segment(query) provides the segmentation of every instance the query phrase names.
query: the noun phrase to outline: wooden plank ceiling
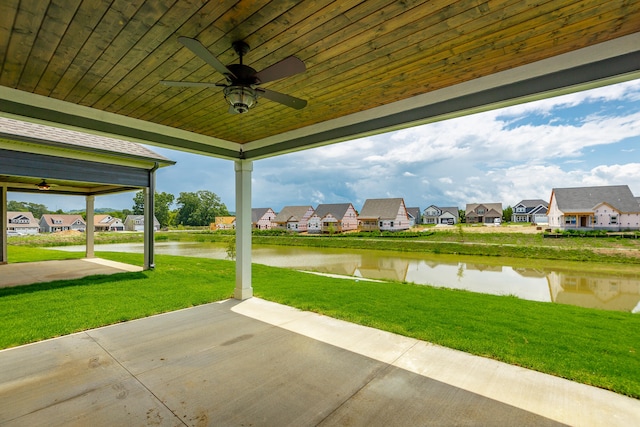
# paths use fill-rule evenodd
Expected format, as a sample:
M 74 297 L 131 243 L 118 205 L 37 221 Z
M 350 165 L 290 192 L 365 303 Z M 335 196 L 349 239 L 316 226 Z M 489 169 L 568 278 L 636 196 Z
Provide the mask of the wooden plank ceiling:
M 230 143 L 245 144 L 269 138 L 463 83 L 639 32 L 640 28 L 640 2 L 636 0 L 531 1 L 519 0 L 365 0 L 187 1 L 125 0 L 3 0 L 0 5 L 0 86 L 190 132 Z M 221 75 L 177 41 L 179 35 L 197 39 L 225 64 L 238 62 L 230 43 L 242 39 L 252 47 L 243 61 L 258 71 L 293 54 L 306 63 L 306 72 L 267 84 L 263 87 L 308 100 L 308 107 L 298 111 L 263 98 L 246 114 L 229 114 L 221 88 L 170 87 L 158 83 L 162 80 L 224 82 Z

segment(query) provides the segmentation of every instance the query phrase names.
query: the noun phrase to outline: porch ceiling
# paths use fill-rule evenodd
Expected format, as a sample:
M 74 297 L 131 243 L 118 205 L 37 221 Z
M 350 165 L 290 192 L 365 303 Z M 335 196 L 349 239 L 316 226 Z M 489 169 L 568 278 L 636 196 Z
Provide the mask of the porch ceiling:
M 33 1 L 4 0 L 0 6 L 0 115 L 30 121 L 40 122 L 231 159 L 255 159 L 529 100 L 640 77 L 640 0 L 526 1 L 514 0 L 358 1 L 193 1 L 119 0 Z M 177 41 L 179 35 L 197 39 L 225 64 L 238 62 L 230 43 L 242 39 L 252 46 L 244 61 L 258 71 L 293 54 L 305 62 L 307 72 L 263 85 L 267 88 L 308 100 L 307 107 L 298 111 L 262 98 L 247 114 L 229 115 L 220 88 L 183 88 L 163 86 L 161 80 L 221 82 L 223 77 Z

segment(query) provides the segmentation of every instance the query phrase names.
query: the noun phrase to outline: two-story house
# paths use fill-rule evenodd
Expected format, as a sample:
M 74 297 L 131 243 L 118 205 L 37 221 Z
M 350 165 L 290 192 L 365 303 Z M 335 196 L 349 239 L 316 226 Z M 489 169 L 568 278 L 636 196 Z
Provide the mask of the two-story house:
M 493 224 L 496 220 L 500 221 L 503 215 L 502 208 L 502 203 L 472 203 L 466 205 L 465 215 L 467 223 L 474 223 Z
M 560 229 L 588 229 L 619 230 L 629 229 L 634 230 L 640 229 L 640 204 L 627 185 L 616 185 L 614 186 L 580 187 L 568 188 L 553 188 L 551 195 L 548 214 L 549 227 Z
M 320 204 L 315 210 L 314 214 L 309 218 L 307 230 L 310 233 L 330 233 L 357 230 L 358 224 L 357 212 L 351 203 L 343 203 L 339 204 Z
M 358 216 L 359 230 L 364 231 L 396 231 L 405 230 L 410 228 L 410 223 L 405 204 L 403 198 L 390 198 L 386 199 L 367 199 L 363 207 Z
M 513 207 L 512 222 L 527 222 L 539 224 L 544 224 L 548 223 L 547 211 L 549 205 L 546 201 L 539 199 L 532 199 L 530 200 L 523 200 L 521 201 Z
M 256 229 L 262 230 L 271 229 L 272 225 L 272 221 L 275 219 L 276 215 L 272 208 L 252 208 L 252 227 Z
M 432 205 L 424 210 L 423 221 L 426 224 L 440 224 L 453 225 L 459 223 L 459 216 L 458 207 L 440 207 Z
M 7 226 L 6 228 L 7 232 L 24 235 L 31 234 L 37 234 L 39 231 L 39 226 L 37 221 L 31 212 L 7 212 Z
M 39 222 L 40 232 L 47 233 L 66 231 L 71 231 L 71 230 L 84 232 L 86 229 L 86 224 L 81 215 L 69 214 L 43 214 Z

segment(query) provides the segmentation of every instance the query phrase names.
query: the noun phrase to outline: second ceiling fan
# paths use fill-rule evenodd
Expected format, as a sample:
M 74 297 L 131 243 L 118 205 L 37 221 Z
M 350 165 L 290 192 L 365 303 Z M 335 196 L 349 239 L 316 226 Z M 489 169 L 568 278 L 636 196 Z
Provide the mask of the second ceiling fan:
M 161 83 L 169 86 L 192 87 L 224 87 L 223 91 L 225 98 L 229 104 L 229 112 L 243 114 L 255 105 L 259 96 L 298 110 L 303 108 L 307 105 L 307 101 L 288 95 L 267 89 L 258 87 L 259 85 L 294 75 L 305 71 L 306 67 L 301 60 L 293 56 L 288 57 L 258 72 L 251 67 L 243 64 L 243 57 L 249 50 L 249 46 L 244 41 L 236 41 L 231 45 L 240 58 L 239 63 L 226 66 L 221 62 L 198 40 L 186 37 L 179 37 L 178 41 L 224 76 L 228 84 L 201 82 L 177 81 L 161 81 Z

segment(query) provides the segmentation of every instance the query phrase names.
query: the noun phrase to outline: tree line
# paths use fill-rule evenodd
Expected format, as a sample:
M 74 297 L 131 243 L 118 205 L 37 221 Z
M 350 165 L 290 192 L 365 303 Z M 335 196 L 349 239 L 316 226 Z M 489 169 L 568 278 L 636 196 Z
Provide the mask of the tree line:
M 229 212 L 226 206 L 216 194 L 207 190 L 202 190 L 195 192 L 181 192 L 177 198 L 172 194 L 164 192 L 155 192 L 154 214 L 162 228 L 173 226 L 206 226 L 215 221 L 216 216 L 228 216 Z M 44 214 L 66 214 L 60 209 L 51 212 L 45 205 L 30 202 L 8 201 L 7 206 L 7 211 L 24 212 L 31 212 L 35 218 L 40 218 Z M 144 194 L 142 190 L 135 194 L 132 209 L 112 210 L 96 209 L 96 214 L 104 214 L 124 220 L 129 215 L 144 215 Z M 86 221 L 86 212 L 71 212 L 81 214 Z M 175 201 L 176 208 L 172 209 Z
M 154 214 L 162 227 L 173 226 L 206 226 L 215 221 L 216 216 L 229 216 L 229 211 L 218 195 L 208 190 L 200 190 L 196 192 L 181 192 L 177 198 L 172 194 L 164 192 L 159 193 L 155 192 L 155 197 Z M 140 191 L 135 194 L 132 212 L 135 215 L 140 215 L 144 213 L 144 193 Z M 172 210 L 171 207 L 174 203 L 174 199 L 177 207 Z

